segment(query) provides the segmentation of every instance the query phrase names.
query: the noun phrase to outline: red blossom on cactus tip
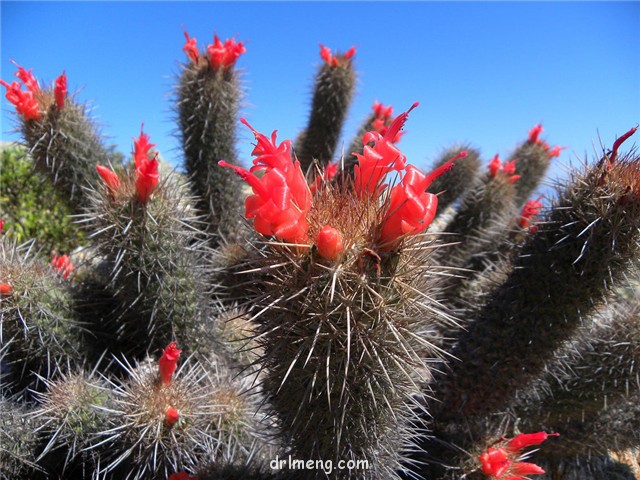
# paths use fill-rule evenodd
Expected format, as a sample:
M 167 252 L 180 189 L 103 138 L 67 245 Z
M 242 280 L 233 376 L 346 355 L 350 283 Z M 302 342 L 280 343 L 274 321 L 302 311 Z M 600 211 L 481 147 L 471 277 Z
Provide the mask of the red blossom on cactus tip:
M 163 353 L 158 362 L 160 378 L 165 385 L 171 383 L 172 375 L 176 371 L 179 358 L 182 351 L 177 348 L 177 344 L 175 341 L 170 343 L 163 351 Z
M 166 410 L 165 415 L 165 422 L 168 426 L 172 426 L 176 423 L 178 422 L 180 416 L 178 410 L 172 407 L 170 407 Z
M 522 449 L 531 446 L 540 444 L 550 436 L 558 436 L 557 433 L 548 434 L 544 432 L 537 432 L 530 434 L 520 434 L 512 439 L 506 439 L 490 448 L 479 456 L 479 460 L 483 473 L 489 476 L 489 480 L 527 480 L 523 475 L 532 475 L 543 474 L 546 472 L 540 467 L 532 463 L 518 461 L 520 457 Z
M 184 30 L 184 35 L 186 39 L 185 44 L 182 49 L 186 54 L 193 62 L 197 64 L 199 60 L 200 54 L 197 46 L 197 42 L 196 38 L 189 37 L 188 31 Z
M 14 291 L 12 286 L 7 283 L 0 283 L 0 296 L 5 297 L 12 295 L 13 291 Z
M 290 154 L 291 140 L 286 140 L 276 147 L 276 131 L 273 132 L 271 140 L 251 127 L 245 119 L 240 120 L 250 128 L 256 137 L 257 143 L 252 154 L 258 158 L 253 160 L 254 166 L 249 170 L 221 161 L 217 163 L 221 166 L 230 168 L 252 187 L 254 194 L 245 199 L 245 218 L 254 219 L 254 227 L 258 233 L 295 243 L 306 242 L 308 227 L 306 216 L 311 207 L 312 197 L 298 161 L 293 161 Z M 265 170 L 261 178 L 254 174 L 258 170 Z
M 316 237 L 316 245 L 320 256 L 328 260 L 336 260 L 342 252 L 344 247 L 343 245 L 342 236 L 340 231 L 326 224 L 321 230 Z
M 356 51 L 355 47 L 351 47 L 346 53 L 342 54 L 333 55 L 330 48 L 320 44 L 320 57 L 324 60 L 326 64 L 332 67 L 336 67 L 347 64 L 350 59 L 355 55 Z
M 134 167 L 137 169 L 143 160 L 148 160 L 150 149 L 157 145 L 150 142 L 150 135 L 143 132 L 144 122 L 141 126 L 140 134 L 138 138 L 133 138 L 134 142 Z
M 110 169 L 101 165 L 96 165 L 96 168 L 100 176 L 108 188 L 109 192 L 113 196 L 118 189 L 120 185 L 120 181 L 118 175 Z
M 207 48 L 209 63 L 214 70 L 218 70 L 222 68 L 226 69 L 232 67 L 241 55 L 246 52 L 243 42 L 236 42 L 235 39 L 226 39 L 224 43 L 214 33 L 214 43 L 207 46 Z
M 529 132 L 529 141 L 532 143 L 540 143 L 539 137 L 540 135 L 544 130 L 541 123 L 533 127 Z
M 68 277 L 75 268 L 69 256 L 65 254 L 63 255 L 53 254 L 51 262 L 51 266 L 65 279 L 69 278 Z
M 379 132 L 373 131 L 367 132 L 363 137 L 363 154 L 354 153 L 358 160 L 358 164 L 354 168 L 354 180 L 356 193 L 360 195 L 373 195 L 379 193 L 384 186 L 382 182 L 386 175 L 393 170 L 401 171 L 406 166 L 406 158 L 393 142 L 407 120 L 409 113 L 420 104 L 416 101 L 409 109 L 396 117 L 384 135 Z M 367 145 L 371 142 L 375 143 L 373 146 Z
M 522 210 L 520 218 L 519 224 L 521 228 L 525 229 L 529 228 L 529 230 L 533 231 L 537 230 L 535 226 L 530 226 L 532 218 L 538 215 L 543 205 L 539 200 L 543 197 L 539 197 L 535 200 L 528 200 L 525 204 Z
M 426 230 L 434 219 L 437 211 L 438 199 L 436 195 L 425 191 L 436 178 L 453 168 L 455 161 L 466 156 L 466 152 L 462 152 L 434 171 L 427 175 L 412 165 L 408 165 L 400 185 L 395 186 L 391 191 L 388 210 L 382 220 L 379 240 L 383 250 L 389 250 L 395 247 L 400 239 L 407 235 L 416 235 Z
M 611 153 L 609 157 L 609 165 L 612 165 L 616 161 L 618 149 L 622 144 L 625 141 L 637 131 L 638 127 L 632 128 L 616 140 L 613 145 Z
M 23 116 L 25 120 L 38 120 L 40 117 L 39 105 L 32 91 L 22 91 L 20 83 L 15 81 L 10 84 L 0 79 L 0 85 L 3 85 L 7 90 L 6 96 L 7 100 L 15 106 L 17 112 Z
M 56 79 L 54 89 L 54 94 L 57 107 L 60 110 L 62 110 L 68 93 L 67 86 L 67 78 L 64 72 Z
M 510 161 L 503 164 L 498 155 L 495 155 L 489 164 L 489 168 L 490 176 L 495 179 L 499 172 L 509 177 L 508 179 L 510 183 L 513 183 L 519 179 L 521 175 L 515 175 L 516 169 L 516 159 Z
M 28 71 L 14 61 L 10 60 L 19 70 L 14 74 L 18 78 L 24 83 L 28 90 L 34 93 L 39 92 L 40 88 L 37 79 L 31 71 L 31 69 Z

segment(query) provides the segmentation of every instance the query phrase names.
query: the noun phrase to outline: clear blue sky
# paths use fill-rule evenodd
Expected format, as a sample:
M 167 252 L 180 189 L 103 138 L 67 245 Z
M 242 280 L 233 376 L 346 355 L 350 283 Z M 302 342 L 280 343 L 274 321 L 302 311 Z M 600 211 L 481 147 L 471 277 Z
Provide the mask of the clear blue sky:
M 411 114 L 401 145 L 410 162 L 426 169 L 438 151 L 456 141 L 469 141 L 481 149 L 485 160 L 499 152 L 504 158 L 535 124 L 542 121 L 548 143 L 566 146 L 559 163 L 593 154 L 593 143 L 610 146 L 613 140 L 640 121 L 640 2 L 626 2 L 178 2 L 1 2 L 1 77 L 10 81 L 15 70 L 10 59 L 32 70 L 42 81 L 50 82 L 64 70 L 81 100 L 91 102 L 103 130 L 124 154 L 129 152 L 142 123 L 167 160 L 180 166 L 180 146 L 174 134 L 172 90 L 183 56 L 183 25 L 203 48 L 214 34 L 246 41 L 247 51 L 237 64 L 243 70 L 246 96 L 242 113 L 261 132 L 279 131 L 279 139 L 294 138 L 306 123 L 314 74 L 319 63 L 319 42 L 340 51 L 357 46 L 356 65 L 359 75 L 357 92 L 346 127 L 347 143 L 376 100 L 393 105 L 398 113 L 418 100 L 422 105 Z M 2 140 L 13 140 L 11 107 L 2 95 Z M 239 150 L 248 165 L 252 136 L 242 127 Z

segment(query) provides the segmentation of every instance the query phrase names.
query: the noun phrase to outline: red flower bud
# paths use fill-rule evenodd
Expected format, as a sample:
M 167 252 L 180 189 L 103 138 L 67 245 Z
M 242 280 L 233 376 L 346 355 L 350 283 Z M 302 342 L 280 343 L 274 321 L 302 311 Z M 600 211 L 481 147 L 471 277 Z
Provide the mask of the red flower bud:
M 165 417 L 165 423 L 169 426 L 173 426 L 179 419 L 179 411 L 172 407 L 170 407 L 166 410 Z
M 177 349 L 177 346 L 176 342 L 171 342 L 163 351 L 162 355 L 158 362 L 159 368 L 159 375 L 165 385 L 170 383 L 174 372 L 177 368 L 177 363 L 180 356 L 181 350 Z
M 63 109 L 66 97 L 68 92 L 67 87 L 67 78 L 64 72 L 55 80 L 54 94 L 56 102 L 57 107 L 60 111 Z
M 342 235 L 341 235 L 340 231 L 326 224 L 318 234 L 316 240 L 316 245 L 320 256 L 328 260 L 336 260 L 339 256 L 343 249 Z
M 120 185 L 120 181 L 118 175 L 110 169 L 106 167 L 100 165 L 96 165 L 96 168 L 100 176 L 108 188 L 112 196 L 113 196 L 118 189 Z
M 12 286 L 7 283 L 0 283 L 0 297 L 5 297 L 10 296 L 13 292 L 14 291 Z
M 494 476 L 498 478 L 504 474 L 512 463 L 506 451 L 502 448 L 490 448 L 479 456 L 483 473 Z
M 346 53 L 342 55 L 338 54 L 334 56 L 329 48 L 320 44 L 320 57 L 324 60 L 326 64 L 332 67 L 336 67 L 347 64 L 350 59 L 355 55 L 356 51 L 355 47 L 351 47 Z
M 0 234 L 2 233 L 4 228 L 5 222 L 5 220 L 4 219 L 0 219 Z
M 507 448 L 512 452 L 518 452 L 524 448 L 529 447 L 527 446 L 537 445 L 545 441 L 548 437 L 553 436 L 559 436 L 559 433 L 554 433 L 548 434 L 544 432 L 535 432 L 537 433 L 524 434 L 520 434 L 513 438 L 507 444 Z
M 237 42 L 233 39 L 227 39 L 223 44 L 216 34 L 214 37 L 214 43 L 207 47 L 209 63 L 214 70 L 224 69 L 232 67 L 241 55 L 246 52 L 243 42 Z
M 197 47 L 197 42 L 196 38 L 191 38 L 185 29 L 184 34 L 186 39 L 186 43 L 183 47 L 183 50 L 192 61 L 197 64 L 199 60 L 200 56 L 199 51 Z
M 51 266 L 65 279 L 69 278 L 68 277 L 75 268 L 70 259 L 69 255 L 61 255 L 53 254 L 51 262 Z

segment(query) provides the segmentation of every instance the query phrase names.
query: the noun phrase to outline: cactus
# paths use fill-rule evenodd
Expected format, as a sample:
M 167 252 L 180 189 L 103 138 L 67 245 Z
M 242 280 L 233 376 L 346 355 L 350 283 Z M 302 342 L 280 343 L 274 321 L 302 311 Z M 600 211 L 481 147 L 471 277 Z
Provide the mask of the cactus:
M 216 37 L 203 53 L 185 31 L 187 60 L 180 72 L 175 95 L 185 174 L 162 169 L 149 133 L 139 132 L 131 160 L 123 163 L 103 144 L 97 129 L 61 76 L 52 87 L 41 87 L 33 73 L 18 66 L 19 83 L 2 81 L 33 164 L 53 182 L 86 236 L 86 247 L 39 253 L 33 243 L 15 245 L 16 221 L 0 216 L 0 408 L 0 478 L 72 478 L 97 480 L 338 479 L 521 480 L 525 478 L 631 478 L 610 452 L 639 447 L 637 295 L 611 296 L 636 275 L 640 219 L 640 161 L 633 147 L 623 154 L 622 145 L 637 129 L 628 130 L 597 162 L 572 171 L 572 178 L 559 184 L 555 199 L 534 196 L 550 162 L 560 151 L 539 138 L 543 127 L 536 125 L 504 164 L 496 155 L 483 170 L 477 150 L 459 144 L 444 151 L 429 174 L 410 164 L 398 143 L 413 106 L 394 118 L 391 108 L 377 103 L 342 160 L 335 153 L 355 85 L 354 48 L 336 56 L 324 46 L 308 125 L 295 143 L 264 135 L 238 115 L 243 94 L 236 60 L 245 52 L 244 43 Z M 256 138 L 251 167 L 236 154 L 236 130 L 243 123 Z

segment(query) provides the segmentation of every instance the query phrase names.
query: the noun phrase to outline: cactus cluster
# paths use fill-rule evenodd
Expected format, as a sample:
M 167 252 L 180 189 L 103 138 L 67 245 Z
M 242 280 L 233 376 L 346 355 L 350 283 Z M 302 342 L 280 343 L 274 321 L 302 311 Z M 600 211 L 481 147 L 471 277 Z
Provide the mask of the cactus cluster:
M 541 139 L 542 125 L 535 125 L 506 161 L 487 159 L 471 145 L 454 145 L 437 157 L 429 174 L 410 164 L 398 145 L 414 105 L 395 117 L 392 107 L 376 102 L 344 156 L 336 148 L 356 85 L 356 49 L 336 54 L 322 45 L 308 124 L 294 142 L 263 134 L 239 116 L 243 82 L 234 64 L 246 51 L 243 41 L 215 39 L 204 51 L 186 31 L 185 60 L 176 83 L 175 108 L 183 150 L 184 173 L 163 169 L 149 134 L 142 130 L 135 139 L 131 162 L 121 163 L 105 145 L 86 108 L 67 89 L 64 73 L 50 86 L 41 86 L 33 73 L 18 66 L 17 82 L 0 81 L 14 107 L 28 158 L 66 201 L 88 244 L 72 250 L 46 251 L 35 240 L 21 244 L 0 231 L 0 479 L 184 480 L 263 479 L 362 479 L 489 480 L 634 478 L 629 467 L 618 462 L 613 454 L 640 447 L 639 322 L 636 264 L 640 243 L 640 159 L 634 149 L 620 150 L 635 128 L 620 136 L 597 160 L 574 170 L 547 198 L 535 194 L 551 162 L 562 151 Z M 256 138 L 251 166 L 236 153 L 236 129 L 243 123 Z

